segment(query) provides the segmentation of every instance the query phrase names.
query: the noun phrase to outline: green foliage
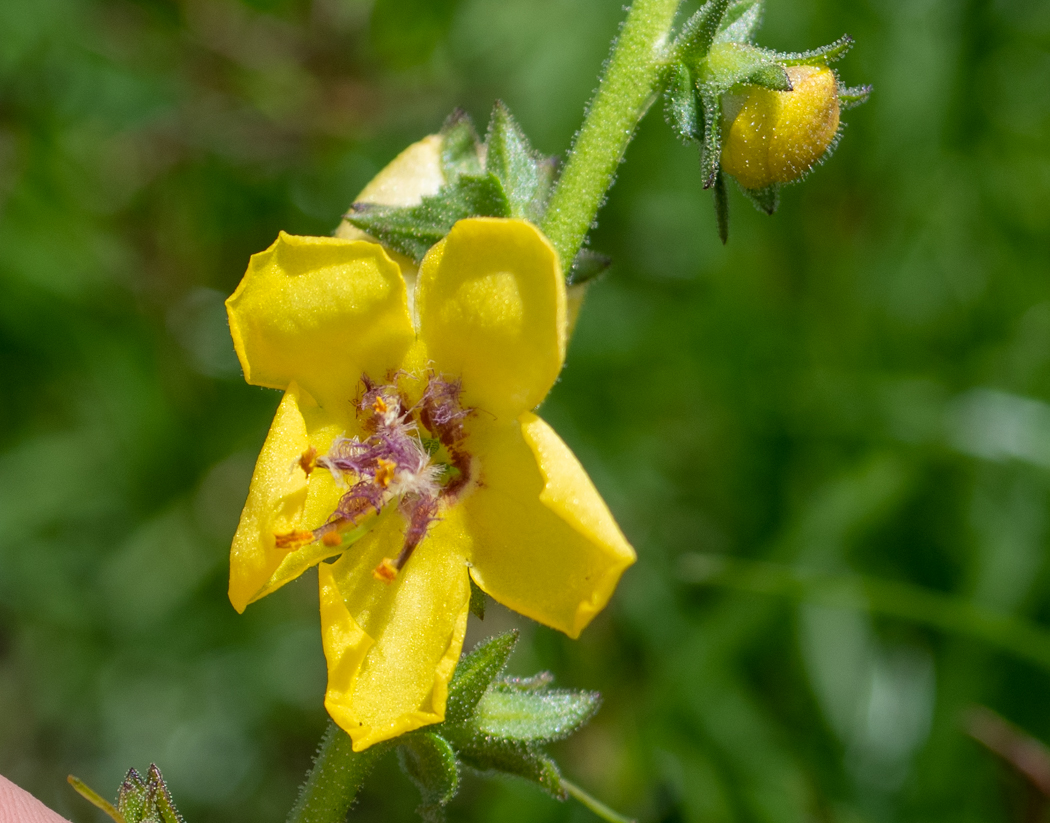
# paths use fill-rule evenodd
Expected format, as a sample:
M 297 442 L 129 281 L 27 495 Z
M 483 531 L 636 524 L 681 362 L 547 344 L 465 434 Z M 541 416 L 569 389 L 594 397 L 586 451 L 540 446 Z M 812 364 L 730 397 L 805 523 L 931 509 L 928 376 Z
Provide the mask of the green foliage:
M 458 792 L 460 765 L 482 774 L 512 776 L 531 781 L 559 800 L 568 800 L 569 792 L 561 783 L 560 770 L 542 747 L 577 732 L 595 714 L 601 702 L 598 693 L 548 689 L 553 677 L 546 672 L 527 678 L 499 678 L 520 635 L 510 631 L 483 642 L 461 659 L 449 687 L 445 722 L 397 739 L 400 767 L 420 789 L 423 801 L 417 812 L 426 820 L 443 821 L 445 807 Z
M 395 207 L 356 202 L 345 217 L 353 225 L 419 262 L 430 248 L 450 231 L 453 225 L 463 218 L 479 216 L 527 219 L 537 224 L 542 219 L 554 180 L 555 163 L 533 151 L 526 136 L 503 103 L 497 100 L 493 110 L 484 147 L 480 144 L 470 118 L 458 110 L 448 118 L 442 132 L 442 162 L 446 183 L 435 195 L 423 198 L 421 205 L 410 207 Z
M 69 781 L 80 794 L 106 813 L 117 823 L 185 823 L 176 809 L 169 791 L 159 770 L 155 764 L 151 764 L 144 779 L 134 768 L 129 769 L 119 788 L 116 808 L 110 804 L 79 780 L 70 775 Z
M 518 633 L 514 631 L 505 633 L 480 644 L 460 660 L 449 686 L 449 693 L 446 709 L 446 723 L 466 722 L 474 713 L 478 703 L 487 690 L 491 682 L 502 673 L 518 639 Z
M 568 775 L 641 820 L 746 823 L 1016 823 L 1028 786 L 965 735 L 961 718 L 973 702 L 987 704 L 1038 739 L 1050 742 L 1046 667 L 989 639 L 950 608 L 936 624 L 900 614 L 916 601 L 879 589 L 898 608 L 830 607 L 823 589 L 880 580 L 1045 629 L 1050 611 L 1050 425 L 1050 283 L 1044 275 L 1050 236 L 1046 189 L 1050 128 L 1042 95 L 1050 21 L 1041 2 L 860 4 L 769 0 L 763 41 L 789 47 L 823 43 L 847 30 L 857 40 L 847 71 L 880 91 L 852 117 L 837 155 L 803 186 L 784 187 L 776 219 L 737 207 L 729 246 L 718 243 L 697 157 L 651 112 L 631 146 L 591 239 L 618 264 L 588 290 L 562 376 L 541 412 L 578 455 L 639 554 L 607 610 L 575 641 L 488 604 L 484 630 L 522 629 L 510 673 L 552 669 L 560 682 L 602 691 L 603 709 L 582 731 L 549 749 Z M 460 104 L 481 122 L 501 96 L 539 150 L 565 151 L 621 16 L 620 4 L 570 0 L 463 4 L 427 62 L 396 72 L 373 58 L 369 20 L 356 3 L 154 3 L 53 0 L 0 4 L 0 501 L 0 771 L 77 823 L 94 812 L 59 779 L 68 772 L 113 790 L 131 763 L 160 762 L 183 815 L 194 823 L 278 823 L 291 805 L 326 724 L 315 584 L 308 578 L 236 616 L 226 600 L 228 545 L 279 394 L 245 385 L 231 351 L 221 301 L 278 231 L 326 235 L 375 172 Z M 587 818 L 523 782 L 465 780 L 448 816 L 461 822 L 560 823 Z M 699 586 L 679 558 L 693 552 L 767 562 L 817 586 L 766 595 L 723 576 Z M 411 821 L 420 798 L 391 756 L 377 766 L 352 815 L 366 822 Z
M 422 794 L 422 805 L 416 810 L 423 820 L 444 820 L 444 807 L 456 794 L 459 787 L 459 775 L 456 754 L 449 743 L 438 734 L 427 731 L 419 731 L 405 736 L 399 740 L 398 752 L 401 769 L 415 784 Z

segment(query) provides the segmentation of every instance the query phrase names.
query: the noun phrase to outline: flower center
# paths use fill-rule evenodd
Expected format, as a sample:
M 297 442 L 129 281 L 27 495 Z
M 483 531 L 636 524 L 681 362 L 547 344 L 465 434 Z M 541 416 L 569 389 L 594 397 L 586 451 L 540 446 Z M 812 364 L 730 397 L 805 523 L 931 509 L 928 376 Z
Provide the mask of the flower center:
M 453 501 L 467 489 L 473 479 L 473 460 L 464 447 L 466 438 L 464 422 L 475 410 L 461 406 L 461 382 L 430 372 L 420 378 L 426 382 L 418 400 L 411 404 L 398 384 L 413 378 L 403 372 L 384 385 L 362 376 L 363 392 L 355 405 L 363 436 L 338 436 L 327 453 L 319 458 L 313 446 L 296 462 L 308 475 L 315 466 L 326 468 L 345 491 L 325 524 L 311 531 L 297 531 L 276 536 L 277 547 L 293 550 L 318 541 L 331 548 L 342 544 L 344 531 L 357 525 L 363 517 L 379 513 L 394 503 L 406 523 L 404 543 L 396 558 L 384 558 L 372 574 L 386 583 L 395 579 L 438 516 L 441 506 Z

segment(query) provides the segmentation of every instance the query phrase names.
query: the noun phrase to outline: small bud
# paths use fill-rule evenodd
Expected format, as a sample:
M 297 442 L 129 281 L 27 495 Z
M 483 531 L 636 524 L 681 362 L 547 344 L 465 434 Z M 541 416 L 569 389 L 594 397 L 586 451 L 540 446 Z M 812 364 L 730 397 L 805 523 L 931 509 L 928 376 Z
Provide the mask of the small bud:
M 802 177 L 823 156 L 838 132 L 840 110 L 837 78 L 832 70 L 824 66 L 800 65 L 785 68 L 793 87 L 791 91 L 777 91 L 757 86 L 745 86 L 743 92 L 724 95 L 722 102 L 723 125 L 722 170 L 735 177 L 746 189 L 763 189 L 774 184 L 792 182 Z

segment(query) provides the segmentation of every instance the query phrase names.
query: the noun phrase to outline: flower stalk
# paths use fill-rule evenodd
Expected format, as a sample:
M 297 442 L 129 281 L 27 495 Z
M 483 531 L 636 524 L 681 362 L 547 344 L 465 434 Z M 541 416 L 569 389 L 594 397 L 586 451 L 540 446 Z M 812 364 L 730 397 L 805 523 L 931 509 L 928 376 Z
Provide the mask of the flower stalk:
M 615 43 L 597 92 L 589 107 L 583 124 L 577 135 L 560 179 L 553 193 L 541 228 L 558 252 L 564 270 L 568 271 L 597 215 L 637 125 L 657 96 L 671 31 L 680 0 L 635 0 Z
M 287 823 L 334 823 L 344 820 L 366 778 L 378 760 L 387 751 L 387 746 L 382 744 L 375 745 L 361 752 L 353 752 L 351 738 L 333 722 L 329 722 L 328 727 L 320 745 L 313 766 L 287 819 Z

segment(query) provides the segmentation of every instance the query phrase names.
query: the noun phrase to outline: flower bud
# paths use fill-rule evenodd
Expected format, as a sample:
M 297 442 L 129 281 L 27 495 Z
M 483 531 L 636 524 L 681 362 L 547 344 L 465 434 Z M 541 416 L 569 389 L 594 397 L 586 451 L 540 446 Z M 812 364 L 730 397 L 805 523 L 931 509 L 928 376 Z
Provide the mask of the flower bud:
M 825 153 L 838 131 L 840 110 L 837 78 L 833 71 L 825 66 L 802 65 L 785 68 L 793 87 L 792 91 L 777 91 L 757 86 L 745 86 L 742 93 L 725 95 L 722 102 L 723 132 L 721 163 L 723 171 L 733 176 L 747 189 L 761 189 L 774 184 L 792 182 L 802 177 Z

